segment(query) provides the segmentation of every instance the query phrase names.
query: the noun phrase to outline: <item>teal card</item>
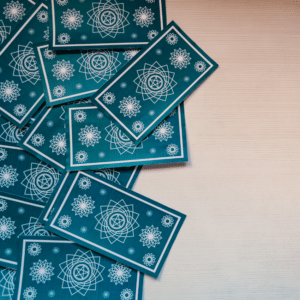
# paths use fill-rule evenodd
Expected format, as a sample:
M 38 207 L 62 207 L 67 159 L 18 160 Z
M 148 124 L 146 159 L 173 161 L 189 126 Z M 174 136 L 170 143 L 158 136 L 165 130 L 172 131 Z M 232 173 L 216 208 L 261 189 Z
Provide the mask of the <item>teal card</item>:
M 24 126 L 43 103 L 44 99 L 44 95 L 37 63 L 32 45 L 43 40 L 44 33 L 47 29 L 48 13 L 46 4 L 42 1 L 31 10 L 6 41 L 0 46 L 0 59 L 1 63 L 0 68 L 0 109 L 1 115 L 18 127 L 23 128 Z
M 67 0 L 48 0 L 51 2 L 50 23 L 50 46 L 54 49 L 110 49 L 121 48 L 123 49 L 132 47 L 141 48 L 150 42 L 166 25 L 166 15 L 165 0 L 143 0 L 127 1 L 113 0 L 87 1 L 81 0 L 77 1 Z
M 66 181 L 57 199 L 57 203 L 53 209 L 53 213 L 46 224 L 45 228 L 63 237 L 73 241 L 85 247 L 109 257 L 137 270 L 156 278 L 162 267 L 185 219 L 185 215 L 128 189 L 104 179 L 96 177 L 92 172 L 78 172 L 74 178 Z M 91 183 L 88 189 L 83 189 L 81 182 L 88 179 Z
M 146 47 L 141 51 L 94 95 L 90 99 L 108 118 L 115 122 L 131 141 L 137 145 L 142 141 L 203 81 L 219 66 L 181 30 L 176 23 L 172 22 L 164 31 L 155 38 L 153 42 Z M 140 125 L 138 128 L 134 125 L 138 122 Z
M 18 196 L 27 199 L 42 202 L 47 202 L 49 198 L 54 191 L 56 186 L 59 182 L 61 177 L 61 173 L 41 161 L 21 148 L 15 146 L 4 142 L 0 142 L 0 185 L 1 193 L 11 196 Z
M 39 216 L 45 206 L 42 203 L 23 199 L 19 197 L 10 197 L 3 195 L 0 191 L 0 239 L 1 243 L 0 252 L 0 266 L 16 269 L 17 267 L 17 259 L 18 255 L 17 250 L 18 241 L 21 236 L 50 236 L 50 234 L 38 221 Z
M 0 299 L 3 300 L 12 300 L 14 294 L 15 288 L 16 275 L 16 271 L 8 268 L 4 268 L 0 267 Z
M 88 170 L 104 168 L 156 164 L 180 162 L 187 162 L 187 149 L 184 110 L 183 104 L 174 110 L 168 118 L 145 140 L 138 146 L 134 145 L 132 141 L 113 123 L 100 112 L 97 107 L 89 105 L 77 105 L 68 108 L 68 113 L 66 114 L 67 122 L 67 171 L 82 170 Z M 137 128 L 141 125 L 137 121 L 135 125 Z
M 38 238 L 22 238 L 20 241 L 20 250 L 19 263 L 20 267 L 17 272 L 15 297 L 14 300 L 44 300 L 44 298 L 81 300 L 82 299 L 96 299 L 141 300 L 143 291 L 143 274 L 99 254 L 68 241 L 57 238 L 42 237 Z
M 139 167 L 134 167 L 122 168 L 102 169 L 94 172 L 94 174 L 120 185 L 121 185 L 131 190 L 137 178 L 142 167 Z M 49 216 L 53 213 L 53 209 L 55 205 L 66 182 L 67 179 L 69 183 L 72 182 L 76 176 L 78 172 L 67 172 L 62 180 L 60 185 L 52 195 L 46 204 L 44 209 L 40 215 L 39 220 L 40 224 L 45 224 L 49 220 Z M 87 178 L 81 182 L 81 186 L 87 189 L 90 187 L 91 181 Z
M 69 102 L 91 96 L 119 70 L 137 51 L 128 51 L 124 52 L 107 50 L 108 51 L 95 51 L 85 52 L 71 51 L 64 54 L 56 54 L 56 52 L 49 49 L 48 44 L 45 43 L 34 46 L 42 81 L 47 106 L 51 106 Z

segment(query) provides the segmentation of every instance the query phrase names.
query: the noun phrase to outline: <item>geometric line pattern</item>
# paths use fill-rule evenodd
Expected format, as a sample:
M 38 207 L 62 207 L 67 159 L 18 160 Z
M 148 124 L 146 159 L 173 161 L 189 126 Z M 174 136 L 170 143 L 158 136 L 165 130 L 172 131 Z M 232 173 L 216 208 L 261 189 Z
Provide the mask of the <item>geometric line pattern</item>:
M 5 297 L 8 297 L 9 300 L 11 300 L 13 296 L 14 292 L 14 282 L 16 271 L 11 270 L 7 269 L 3 269 L 0 274 L 0 287 L 2 288 L 2 292 L 0 296 Z M 0 298 L 2 299 L 1 297 Z
M 1 45 L 10 33 L 11 31 L 11 26 L 5 26 L 2 20 L 0 20 L 0 45 Z
M 18 237 L 23 236 L 49 236 L 51 235 L 50 232 L 45 229 L 44 226 L 39 223 L 38 224 L 38 219 L 31 216 L 29 222 L 21 225 L 22 231 L 18 236 Z

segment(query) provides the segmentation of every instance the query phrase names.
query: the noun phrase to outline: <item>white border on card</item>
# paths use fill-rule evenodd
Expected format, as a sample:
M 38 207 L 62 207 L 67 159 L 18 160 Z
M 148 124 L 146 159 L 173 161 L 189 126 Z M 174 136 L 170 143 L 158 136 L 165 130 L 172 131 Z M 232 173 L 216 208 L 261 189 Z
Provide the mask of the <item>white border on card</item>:
M 26 249 L 26 243 L 38 242 L 39 243 L 58 243 L 71 244 L 75 244 L 75 243 L 71 241 L 57 240 L 46 240 L 28 239 L 24 239 L 23 242 L 22 249 L 21 268 L 20 273 L 20 277 L 18 291 L 17 300 L 21 300 L 22 295 L 21 291 L 22 291 L 23 278 L 24 270 L 25 259 Z M 136 290 L 136 295 L 135 300 L 138 300 L 139 296 L 140 273 L 140 271 L 137 271 Z
M 118 76 L 98 95 L 95 98 L 98 104 L 110 114 L 136 141 L 143 136 L 157 120 L 163 116 L 166 112 L 168 110 L 192 87 L 197 84 L 200 79 L 213 68 L 213 64 L 190 43 L 181 33 L 175 26 L 171 26 L 157 41 L 153 44 L 138 58 L 132 63 L 131 63 L 129 67 Z M 98 99 L 109 89 L 134 66 L 154 47 L 169 33 L 172 29 L 177 32 L 177 33 L 198 55 L 211 66 L 204 71 L 194 82 L 190 84 L 188 88 L 177 97 L 165 110 L 161 112 L 161 114 L 157 116 L 157 118 L 153 120 L 151 124 L 147 127 L 137 136 L 114 114 L 110 110 L 106 105 Z
M 155 273 L 160 264 L 161 261 L 178 226 L 181 219 L 181 217 L 171 212 L 159 207 L 154 204 L 150 203 L 145 200 L 138 197 L 128 192 L 122 190 L 117 187 L 103 181 L 90 175 L 83 172 L 79 171 L 76 176 L 67 193 L 57 212 L 53 218 L 52 222 L 51 222 L 49 226 L 68 235 L 76 238 L 88 244 L 104 251 L 122 259 L 151 272 Z M 54 225 L 54 224 L 66 202 L 79 176 L 80 175 L 86 176 L 107 186 L 110 188 L 115 190 L 137 200 L 155 208 L 166 213 L 166 214 L 174 216 L 177 220 L 167 242 L 160 256 L 155 265 L 152 269 L 127 258 L 115 252 L 111 251 L 106 248 L 102 247 L 99 245 L 78 236 L 78 235 L 70 233 L 70 232 Z
M 23 30 L 26 26 L 32 19 L 42 7 L 48 9 L 48 8 L 44 3 L 40 4 L 23 25 L 16 33 L 15 35 L 11 37 L 9 41 L 6 45 L 1 51 L 0 53 L 0 57 L 10 45 Z M 18 119 L 6 110 L 4 109 L 0 106 L 0 111 L 4 112 L 7 115 L 14 120 L 19 124 L 21 124 L 28 116 L 35 107 L 41 100 L 44 96 L 44 93 L 42 93 L 40 97 L 37 100 L 30 108 L 20 121 L 19 119 Z
M 150 42 L 137 42 L 109 43 L 102 43 L 82 44 L 70 44 L 72 43 L 64 44 L 56 44 L 56 33 L 55 14 L 55 4 L 54 0 L 51 0 L 52 18 L 52 32 L 53 30 L 52 40 L 53 46 L 64 47 L 69 48 L 67 47 L 90 46 L 126 46 L 137 45 L 137 46 L 142 45 L 146 45 Z M 164 24 L 162 6 L 162 0 L 157 0 L 159 1 L 160 15 L 160 20 L 161 30 L 165 29 L 164 28 Z
M 74 165 L 73 158 L 73 139 L 72 124 L 73 120 L 72 115 L 72 111 L 76 110 L 93 109 L 97 109 L 98 111 L 98 107 L 94 106 L 90 107 L 79 107 L 69 108 L 69 128 L 70 150 L 70 166 L 72 167 L 101 165 L 112 164 L 116 164 L 130 162 L 140 162 L 141 164 L 146 161 L 150 161 L 171 160 L 177 159 L 184 158 L 183 138 L 182 129 L 182 110 L 180 106 L 178 106 L 179 131 L 180 137 L 180 145 L 181 155 L 179 156 L 170 156 L 153 158 L 145 159 L 125 160 L 123 161 L 109 161 L 94 163 L 87 163 L 83 164 L 75 163 Z

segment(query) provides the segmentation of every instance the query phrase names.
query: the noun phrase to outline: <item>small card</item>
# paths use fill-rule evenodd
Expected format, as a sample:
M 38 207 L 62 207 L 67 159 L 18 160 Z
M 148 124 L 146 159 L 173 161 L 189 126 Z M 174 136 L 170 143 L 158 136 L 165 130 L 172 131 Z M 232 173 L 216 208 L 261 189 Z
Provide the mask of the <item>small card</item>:
M 201 83 L 219 66 L 206 54 L 180 29 L 176 23 L 172 22 L 152 43 L 141 51 L 94 95 L 90 100 L 99 107 L 108 118 L 117 123 L 120 128 L 128 137 L 132 141 L 137 145 L 142 141 Z M 138 122 L 140 125 L 137 129 L 135 125 Z
M 12 196 L 18 196 L 27 199 L 42 202 L 47 202 L 49 198 L 54 191 L 61 178 L 60 172 L 42 162 L 32 155 L 20 148 L 4 142 L 0 142 L 0 185 L 1 193 Z
M 185 215 L 130 190 L 103 179 L 97 178 L 90 172 L 78 172 L 73 180 L 67 180 L 58 196 L 54 211 L 46 224 L 45 228 L 61 236 L 118 261 L 126 265 L 156 278 L 162 267 L 185 219 Z M 82 189 L 81 182 L 88 179 L 92 183 L 88 189 Z
M 0 299 L 3 300 L 12 300 L 14 294 L 15 288 L 16 275 L 16 271 L 8 268 L 4 268 L 0 267 Z
M 97 107 L 89 105 L 77 105 L 68 108 L 68 113 L 66 114 L 67 122 L 67 171 L 82 170 L 88 170 L 104 168 L 156 164 L 180 162 L 187 162 L 187 148 L 185 126 L 184 107 L 182 105 L 175 109 L 167 119 L 146 139 L 138 146 L 137 146 L 113 123 L 100 112 Z M 137 121 L 134 126 L 138 128 L 142 125 Z
M 72 52 L 65 54 L 58 54 L 48 48 L 48 44 L 44 43 L 35 46 L 35 53 L 37 58 L 46 100 L 47 106 L 52 106 L 91 96 L 119 70 L 130 59 L 138 52 L 133 50 L 124 52 L 107 50 L 108 51 Z
M 78 300 L 83 299 L 109 299 L 132 300 L 141 300 L 143 291 L 143 274 L 99 254 L 68 241 L 57 238 L 40 237 L 38 238 L 22 238 L 20 242 L 21 249 L 19 259 L 20 267 L 17 272 L 16 289 L 16 300 L 44 300 L 45 298 Z
M 19 128 L 23 128 L 24 126 L 43 103 L 44 99 L 44 95 L 37 63 L 32 45 L 37 42 L 41 41 L 47 29 L 48 13 L 46 4 L 42 0 L 24 17 L 22 22 L 18 25 L 10 36 L 0 47 L 0 59 L 1 63 L 0 72 L 0 111 L 3 116 Z
M 149 43 L 166 25 L 166 15 L 165 0 L 144 0 L 126 1 L 114 0 L 86 1 L 51 0 L 50 27 L 50 44 L 53 49 L 93 49 L 100 48 L 104 49 L 127 48 L 133 47 L 140 48 Z
M 0 239 L 1 243 L 0 252 L 0 266 L 16 269 L 17 265 L 17 259 L 18 255 L 17 250 L 17 246 L 20 236 L 49 236 L 50 234 L 38 221 L 39 216 L 44 207 L 43 203 L 23 199 L 19 197 L 8 197 L 0 193 Z

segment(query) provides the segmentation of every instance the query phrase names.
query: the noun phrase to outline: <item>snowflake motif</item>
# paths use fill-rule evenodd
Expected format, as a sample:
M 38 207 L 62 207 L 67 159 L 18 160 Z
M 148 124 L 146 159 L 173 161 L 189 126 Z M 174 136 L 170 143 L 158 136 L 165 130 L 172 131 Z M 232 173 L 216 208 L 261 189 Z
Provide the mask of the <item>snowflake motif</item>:
M 144 243 L 143 244 L 143 246 L 147 246 L 148 248 L 153 247 L 155 248 L 157 244 L 161 244 L 160 243 L 161 238 L 162 240 L 161 233 L 159 230 L 159 228 L 155 228 L 152 224 L 151 227 L 148 226 L 147 225 L 145 229 L 142 229 L 142 233 L 139 236 L 141 237 L 140 242 Z
M 25 106 L 26 105 L 20 104 L 19 104 L 15 106 L 14 109 L 14 114 L 19 117 L 24 116 L 26 114 L 27 110 Z
M 139 121 L 137 121 L 133 123 L 132 128 L 135 133 L 139 133 L 143 131 L 144 130 L 144 126 L 143 122 Z
M 53 90 L 53 95 L 57 97 L 61 97 L 65 95 L 66 91 L 64 87 L 62 86 L 56 86 Z
M 36 298 L 37 294 L 37 292 L 35 288 L 33 287 L 28 287 L 24 290 L 23 295 L 24 300 L 34 300 Z
M 17 97 L 21 95 L 20 94 L 19 92 L 22 90 L 18 88 L 18 84 L 15 84 L 14 81 L 9 82 L 7 79 L 4 84 L 2 81 L 0 84 L 0 99 L 1 99 L 5 102 L 7 101 L 11 103 L 13 100 L 17 100 Z
M 205 71 L 206 70 L 206 66 L 205 62 L 201 61 L 199 61 L 195 63 L 194 67 L 196 71 L 200 73 Z
M 8 239 L 6 238 L 10 239 L 13 234 L 15 234 L 14 230 L 16 229 L 15 225 L 14 227 L 15 221 L 11 221 L 11 217 L 7 218 L 3 216 L 0 220 L 0 238 L 3 240 Z
M 158 31 L 154 30 L 152 30 L 148 32 L 147 36 L 149 40 L 152 40 L 158 35 Z
M 61 16 L 62 22 L 60 23 L 64 24 L 64 27 L 69 29 L 69 30 L 73 29 L 77 30 L 78 27 L 81 27 L 81 23 L 83 22 L 82 18 L 84 17 L 80 14 L 80 11 L 76 11 L 75 9 L 67 9 L 67 11 L 65 12 L 63 12 L 63 16 Z
M 149 253 L 145 255 L 144 255 L 143 259 L 143 263 L 147 266 L 151 266 L 155 263 L 156 259 L 154 254 L 150 253 Z
M 128 249 L 128 254 L 133 255 L 135 253 L 135 249 L 131 247 L 131 248 Z
M 12 249 L 11 248 L 7 248 L 6 250 L 5 248 L 5 255 L 10 256 L 12 253 Z M 0 285 L 1 285 L 1 284 L 0 283 Z
M 140 111 L 141 106 L 139 105 L 140 101 L 136 100 L 136 97 L 132 98 L 130 95 L 128 98 L 124 97 L 122 102 L 121 100 L 120 103 L 120 107 L 119 105 L 120 110 L 120 114 L 121 112 L 124 116 L 124 117 L 128 116 L 130 118 L 137 115 Z
M 11 26 L 5 26 L 5 25 L 1 19 L 0 22 L 0 45 L 4 42 L 7 37 L 11 32 Z
M 60 227 L 64 229 L 67 228 L 71 225 L 72 221 L 70 217 L 66 215 L 62 216 L 61 216 L 58 221 L 59 228 Z
M 178 36 L 177 35 L 173 33 L 169 33 L 166 38 L 166 40 L 168 44 L 173 45 L 177 44 L 178 40 Z
M 79 151 L 78 153 L 77 151 L 75 158 L 78 163 L 82 163 L 86 162 L 88 158 L 88 154 L 84 151 Z
M 107 271 L 109 271 L 109 273 L 108 277 L 110 277 L 110 282 L 114 282 L 116 286 L 118 284 L 124 285 L 123 284 L 123 283 L 128 282 L 129 277 L 131 277 L 131 269 L 119 263 L 115 263 L 117 264 L 112 264 L 111 268 Z
M 64 5 L 68 4 L 68 0 L 56 0 L 57 4 L 61 6 L 66 6 Z
M 60 251 L 61 250 L 57 247 L 54 247 L 52 250 L 52 251 L 54 254 L 58 254 Z
M 130 61 L 133 57 L 139 53 L 139 50 L 134 50 L 134 49 L 132 50 L 127 50 L 123 53 L 124 57 L 124 58 L 126 61 Z
M 171 227 L 173 225 L 174 221 L 173 217 L 169 215 L 165 216 L 164 216 L 161 221 L 162 225 L 167 228 Z
M 63 80 L 61 81 L 70 80 L 70 78 L 74 76 L 73 73 L 75 72 L 74 65 L 69 62 L 71 61 L 65 61 L 64 59 L 61 61 L 57 61 L 57 63 L 53 65 L 53 67 L 52 72 L 54 73 L 53 76 L 56 77 L 57 80 Z
M 98 143 L 101 138 L 100 134 L 101 132 L 102 131 L 98 131 L 98 127 L 94 127 L 93 125 L 90 126 L 86 125 L 85 128 L 80 128 L 81 132 L 79 134 L 79 138 L 78 140 L 82 142 L 82 145 L 86 145 L 87 147 L 91 146 L 93 147 Z
M 126 288 L 128 289 L 125 289 L 121 292 L 120 297 L 121 300 L 131 300 L 133 299 L 133 295 L 134 295 L 132 291 L 133 290 Z
M 48 297 L 51 298 L 53 298 L 55 295 L 55 291 L 54 290 L 50 290 L 48 293 Z
M 40 254 L 42 250 L 41 246 L 37 243 L 31 243 L 28 247 L 27 252 L 28 250 L 28 254 L 32 256 L 36 256 Z
M 48 12 L 46 11 L 40 11 L 37 15 L 37 17 L 38 21 L 44 23 L 48 22 Z
M 44 31 L 44 35 L 43 38 L 47 41 L 49 41 L 49 27 L 46 27 L 48 28 Z
M 109 105 L 114 103 L 116 98 L 114 94 L 110 92 L 108 92 L 104 94 L 103 98 L 103 102 Z
M 168 155 L 173 156 L 175 156 L 179 151 L 179 150 L 178 146 L 174 144 L 170 144 L 170 146 L 169 144 L 166 150 Z
M 77 122 L 81 123 L 86 120 L 86 113 L 84 111 L 81 110 L 77 111 L 74 115 L 74 120 Z
M 63 134 L 58 133 L 55 137 L 54 135 L 53 138 L 50 142 L 51 143 L 49 147 L 53 150 L 51 151 L 54 152 L 58 155 L 61 155 L 59 154 L 65 155 L 66 153 L 66 135 L 65 133 Z
M 74 202 L 72 204 L 72 211 L 74 211 L 76 217 L 78 214 L 81 219 L 83 216 L 88 217 L 88 215 L 93 213 L 93 209 L 96 207 L 93 204 L 96 202 L 91 200 L 93 199 L 91 197 L 87 197 L 87 195 L 81 196 L 79 194 L 78 198 L 74 198 Z
M 10 186 L 14 186 L 14 183 L 18 181 L 16 176 L 20 175 L 16 173 L 16 169 L 13 169 L 12 166 L 7 167 L 9 166 L 4 165 L 3 167 L 0 167 L 0 187 L 4 187 L 9 188 Z
M 43 145 L 45 141 L 45 139 L 43 135 L 41 134 L 35 134 L 31 139 L 32 144 L 37 147 L 39 147 Z
M 57 39 L 60 44 L 65 44 L 69 43 L 71 38 L 69 34 L 65 33 L 61 33 L 58 37 Z
M 46 48 L 45 49 L 43 53 L 45 58 L 49 60 L 51 60 L 55 58 L 56 56 L 55 52 L 51 50 L 48 49 L 48 47 Z
M 155 20 L 154 15 L 151 10 L 146 7 L 142 8 L 141 6 L 140 8 L 135 10 L 135 14 L 133 14 L 134 18 L 134 20 L 138 26 L 145 27 L 149 27 L 147 26 L 152 25 L 154 20 Z
M 8 202 L 3 199 L 0 199 L 0 212 L 4 212 L 7 208 L 8 207 L 7 203 Z
M 30 268 L 31 272 L 29 275 L 32 276 L 32 280 L 37 282 L 38 283 L 43 282 L 41 283 L 46 283 L 47 280 L 50 281 L 52 276 L 55 274 L 53 272 L 54 268 L 51 262 L 48 263 L 47 259 L 43 260 L 45 261 L 40 260 L 36 263 L 33 263 L 33 266 Z
M 175 127 L 171 126 L 171 123 L 169 122 L 163 121 L 163 123 L 162 123 L 157 127 L 153 133 L 154 137 L 155 135 L 155 140 L 157 140 L 157 138 L 160 142 L 164 141 L 166 141 L 170 138 L 172 138 L 172 134 L 174 133 L 173 128 Z
M 190 59 L 190 55 L 186 50 L 182 50 L 180 47 L 177 51 L 176 48 L 172 54 L 171 52 L 171 58 L 170 56 L 171 64 L 172 66 L 173 64 L 175 68 L 179 68 L 180 70 L 187 67 L 190 63 L 191 57 Z
M 0 148 L 0 161 L 1 161 L 5 160 L 8 156 L 7 152 L 4 148 Z
M 4 12 L 2 13 L 4 14 L 6 19 L 9 19 L 10 22 L 14 21 L 15 22 L 19 22 L 17 21 L 22 20 L 23 16 L 25 16 L 25 11 L 26 9 L 22 6 L 24 5 L 18 2 L 20 1 L 11 1 L 9 4 L 8 2 L 4 8 Z
M 86 190 L 90 188 L 91 186 L 91 181 L 88 177 L 84 177 L 80 179 L 78 184 L 80 189 Z
M 20 214 L 24 214 L 25 210 L 24 208 L 20 207 L 18 210 L 19 215 Z

